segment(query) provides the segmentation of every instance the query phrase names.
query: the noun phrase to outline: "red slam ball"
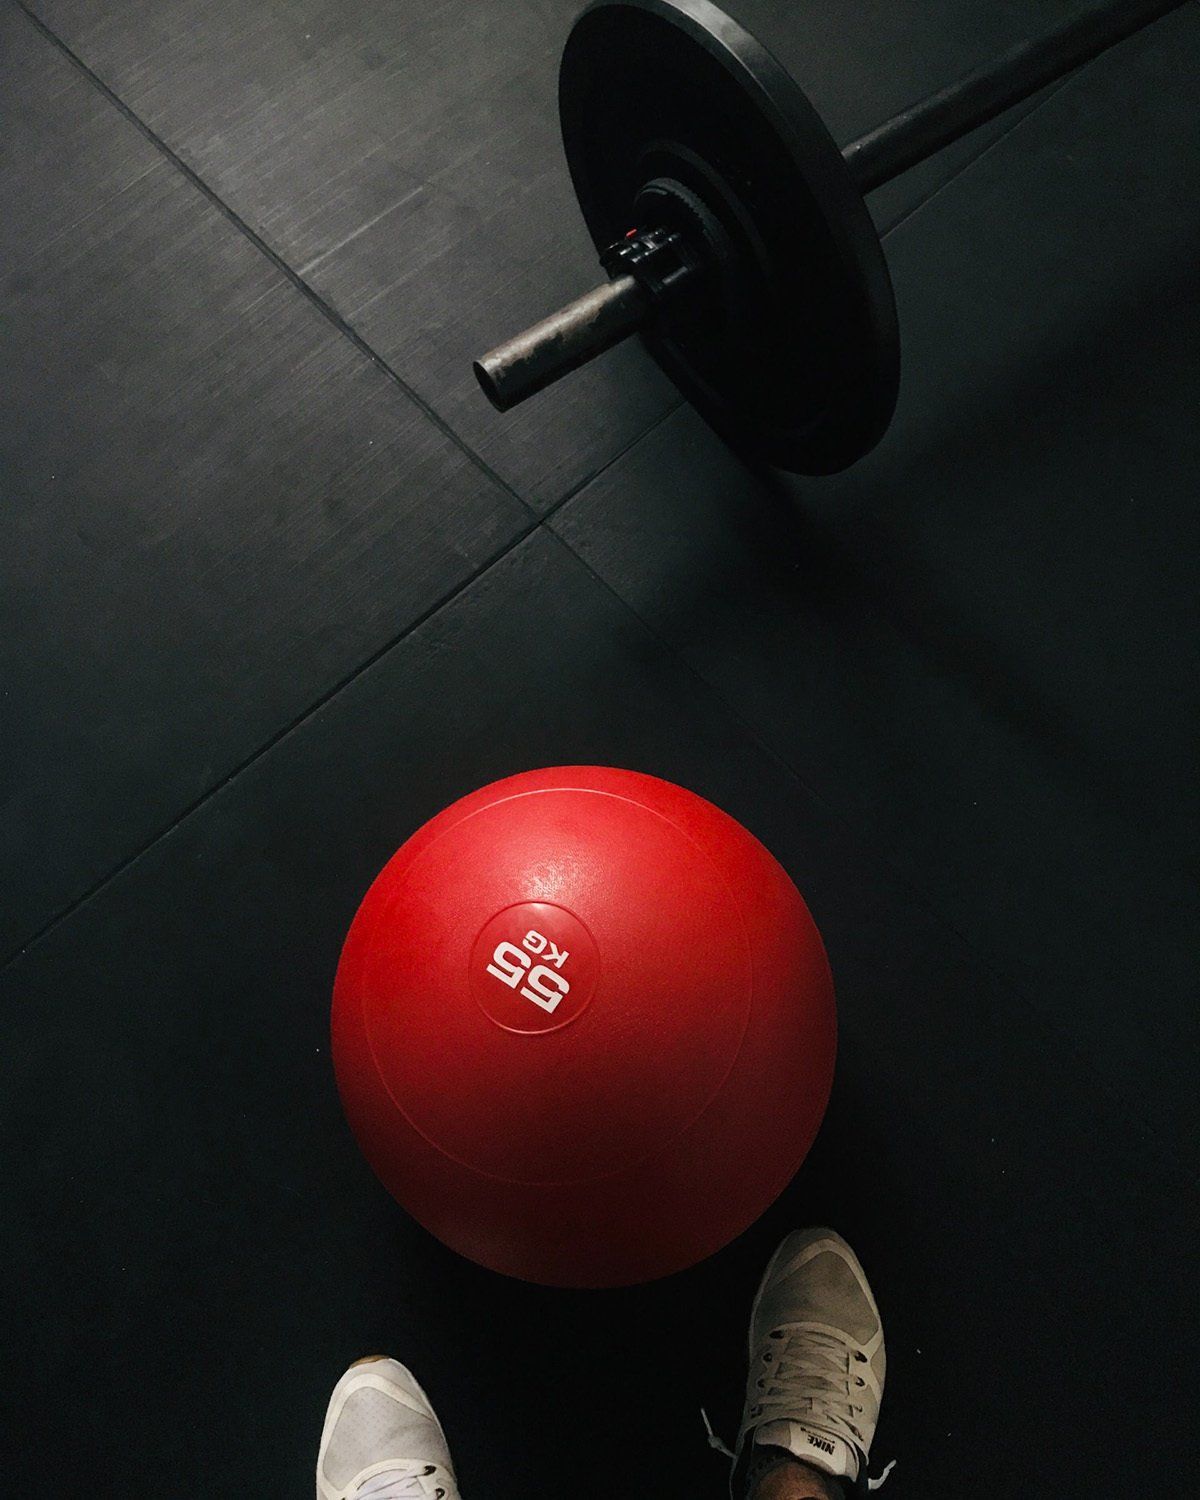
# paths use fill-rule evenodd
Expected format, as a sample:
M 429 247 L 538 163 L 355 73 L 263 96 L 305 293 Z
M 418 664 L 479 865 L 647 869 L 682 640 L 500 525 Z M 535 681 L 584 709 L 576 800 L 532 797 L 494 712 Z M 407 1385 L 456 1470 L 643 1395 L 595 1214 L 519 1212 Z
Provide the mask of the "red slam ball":
M 401 847 L 372 885 L 349 931 L 335 982 L 332 1033 L 336 1077 L 346 1114 L 367 1160 L 392 1195 L 444 1244 L 488 1268 L 533 1282 L 564 1287 L 611 1287 L 651 1280 L 690 1266 L 727 1244 L 763 1212 L 793 1177 L 817 1133 L 830 1091 L 837 1040 L 833 988 L 822 941 L 804 901 L 780 864 L 745 828 L 701 797 L 648 775 L 607 768 L 567 767 L 516 775 L 470 794 L 432 819 Z

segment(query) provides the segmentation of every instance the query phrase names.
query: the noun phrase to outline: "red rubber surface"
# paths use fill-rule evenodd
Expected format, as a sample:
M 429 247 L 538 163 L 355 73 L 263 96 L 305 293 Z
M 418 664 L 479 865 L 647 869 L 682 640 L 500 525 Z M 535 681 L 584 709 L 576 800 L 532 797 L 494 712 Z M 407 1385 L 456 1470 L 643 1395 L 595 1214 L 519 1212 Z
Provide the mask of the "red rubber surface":
M 832 984 L 819 934 L 795 886 L 761 843 L 719 809 L 677 786 L 637 773 L 586 766 L 524 773 L 471 794 L 432 819 L 397 852 L 368 892 L 347 937 L 334 987 L 333 1057 L 344 1108 L 365 1156 L 390 1192 L 430 1231 L 468 1258 L 507 1274 L 551 1285 L 600 1287 L 649 1280 L 693 1264 L 727 1243 L 763 1211 L 793 1176 L 819 1127 L 832 1079 L 836 1038 Z

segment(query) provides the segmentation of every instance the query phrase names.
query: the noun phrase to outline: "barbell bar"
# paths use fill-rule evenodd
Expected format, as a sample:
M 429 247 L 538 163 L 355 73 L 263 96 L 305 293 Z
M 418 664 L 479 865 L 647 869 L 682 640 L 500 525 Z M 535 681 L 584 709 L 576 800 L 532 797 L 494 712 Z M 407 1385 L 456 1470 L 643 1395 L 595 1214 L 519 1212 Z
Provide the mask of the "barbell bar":
M 745 455 L 800 473 L 833 473 L 861 458 L 881 437 L 894 411 L 899 377 L 899 336 L 889 273 L 864 197 L 1188 1 L 1118 0 L 1087 11 L 1051 33 L 1022 43 L 839 149 L 802 91 L 765 47 L 709 0 L 594 0 L 571 28 L 559 70 L 559 105 L 565 153 L 577 195 L 609 280 L 474 363 L 476 379 L 495 408 L 505 412 L 636 333 L 710 424 Z

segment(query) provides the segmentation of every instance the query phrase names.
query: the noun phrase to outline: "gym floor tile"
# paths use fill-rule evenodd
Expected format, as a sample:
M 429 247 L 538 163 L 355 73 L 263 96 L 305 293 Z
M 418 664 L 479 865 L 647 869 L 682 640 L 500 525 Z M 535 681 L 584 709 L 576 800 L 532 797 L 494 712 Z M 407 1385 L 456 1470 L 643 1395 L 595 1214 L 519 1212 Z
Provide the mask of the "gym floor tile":
M 600 280 L 593 249 L 574 202 L 558 142 L 555 83 L 558 54 L 576 8 L 572 0 L 491 0 L 485 5 L 310 1 L 278 7 L 224 0 L 124 0 L 101 13 L 71 0 L 44 0 L 36 12 L 108 87 L 341 316 L 531 504 L 544 507 L 590 476 L 676 402 L 675 390 L 633 347 L 531 407 L 502 419 L 483 398 L 471 370 L 474 357 Z

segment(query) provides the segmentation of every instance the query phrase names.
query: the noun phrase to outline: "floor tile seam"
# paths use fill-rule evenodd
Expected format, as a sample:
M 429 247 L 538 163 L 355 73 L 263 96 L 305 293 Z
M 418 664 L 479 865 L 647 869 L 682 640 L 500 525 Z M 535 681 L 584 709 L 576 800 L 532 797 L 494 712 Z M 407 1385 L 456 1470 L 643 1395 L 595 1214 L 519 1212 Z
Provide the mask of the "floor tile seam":
M 326 707 L 361 676 L 456 601 L 535 534 L 544 533 L 561 546 L 561 539 L 546 525 L 556 512 L 597 476 L 656 431 L 674 412 L 674 408 L 636 437 L 595 474 L 572 488 L 541 518 L 531 518 L 521 530 L 402 629 L 342 677 L 178 813 L 169 822 L 96 879 L 85 891 L 71 900 L 15 948 L 0 957 L 0 974 L 5 971 L 102 893 L 108 885 L 120 877 L 254 765 Z
M 13 7 L 127 120 L 196 191 L 296 289 L 338 335 L 350 342 L 443 436 L 487 481 L 522 507 L 531 517 L 536 514 L 533 506 L 469 445 L 431 403 L 421 396 L 388 361 L 203 178 L 149 124 L 22 0 L 9 0 Z
M 161 844 L 254 766 L 326 707 L 365 673 L 454 602 L 533 535 L 541 524 L 531 518 L 516 536 L 507 540 L 496 552 L 468 575 L 455 583 L 432 604 L 320 694 L 177 813 L 168 822 L 94 880 L 87 889 L 64 905 L 18 946 L 0 957 L 0 974 L 18 962 Z
M 968 156 L 944 179 L 933 186 L 878 232 L 883 242 L 921 212 L 1007 141 L 1044 108 L 1066 87 L 1088 72 L 1093 63 L 1088 63 L 1061 79 L 1047 86 L 1039 97 L 1026 108 L 1014 106 L 1019 112 L 1000 132 Z

